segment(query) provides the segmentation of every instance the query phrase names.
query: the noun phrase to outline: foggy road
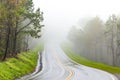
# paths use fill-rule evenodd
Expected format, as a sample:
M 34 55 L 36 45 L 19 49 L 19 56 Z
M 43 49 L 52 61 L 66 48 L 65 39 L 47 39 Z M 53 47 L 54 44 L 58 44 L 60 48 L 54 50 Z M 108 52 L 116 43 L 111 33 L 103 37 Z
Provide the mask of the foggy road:
M 65 55 L 65 54 L 61 48 L 57 45 L 47 45 L 46 44 L 45 49 L 41 56 L 42 56 L 42 70 L 35 75 L 32 76 L 24 80 L 119 80 L 116 77 L 106 72 L 99 70 L 84 66 L 77 63 L 73 61 Z

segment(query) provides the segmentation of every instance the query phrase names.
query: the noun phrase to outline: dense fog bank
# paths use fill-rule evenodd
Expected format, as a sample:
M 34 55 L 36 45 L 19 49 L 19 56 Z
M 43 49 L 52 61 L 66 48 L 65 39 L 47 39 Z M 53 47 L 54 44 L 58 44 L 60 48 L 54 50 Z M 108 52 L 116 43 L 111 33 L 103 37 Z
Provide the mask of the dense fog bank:
M 74 45 L 74 50 L 80 55 L 85 57 L 89 59 L 97 62 L 101 62 L 106 64 L 116 66 L 120 66 L 120 20 L 119 16 L 114 15 L 110 16 L 108 20 L 105 22 L 102 21 L 99 17 L 95 17 L 90 20 L 87 21 L 85 25 L 86 26 L 81 26 L 84 28 L 82 29 L 74 27 L 72 27 L 69 33 L 69 39 Z

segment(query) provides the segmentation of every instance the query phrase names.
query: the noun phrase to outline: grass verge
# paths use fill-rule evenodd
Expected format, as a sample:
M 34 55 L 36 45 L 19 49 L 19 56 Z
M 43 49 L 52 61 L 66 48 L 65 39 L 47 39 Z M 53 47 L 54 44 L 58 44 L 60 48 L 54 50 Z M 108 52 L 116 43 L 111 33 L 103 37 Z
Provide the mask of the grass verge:
M 18 55 L 18 59 L 14 58 L 9 58 L 4 62 L 0 62 L 0 80 L 15 80 L 16 78 L 20 78 L 22 76 L 30 73 L 33 72 L 36 66 L 38 57 L 38 54 L 37 54 L 39 50 L 43 50 L 43 47 L 37 47 L 39 48 L 35 48 L 33 51 L 23 52 L 19 54 Z
M 91 67 L 103 70 L 113 74 L 120 74 L 120 67 L 115 67 L 104 64 L 91 61 L 84 58 L 80 56 L 75 54 L 70 48 L 66 47 L 62 47 L 64 51 L 71 59 L 80 64 Z

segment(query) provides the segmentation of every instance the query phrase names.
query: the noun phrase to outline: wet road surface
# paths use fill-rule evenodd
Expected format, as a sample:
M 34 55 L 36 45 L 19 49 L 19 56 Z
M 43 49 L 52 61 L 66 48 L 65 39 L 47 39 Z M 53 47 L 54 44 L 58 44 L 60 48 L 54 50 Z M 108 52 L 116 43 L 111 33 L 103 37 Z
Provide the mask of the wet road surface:
M 21 80 L 119 80 L 116 77 L 111 74 L 108 73 L 100 70 L 84 66 L 85 65 L 81 65 L 73 61 L 69 58 L 66 55 L 63 51 L 59 46 L 60 45 L 52 45 L 50 44 L 45 46 L 45 48 L 44 52 L 38 57 L 42 56 L 41 59 L 41 63 L 39 59 L 38 63 L 39 65 L 37 67 L 38 71 L 41 65 L 42 67 L 41 71 L 35 73 L 29 76 L 21 78 Z

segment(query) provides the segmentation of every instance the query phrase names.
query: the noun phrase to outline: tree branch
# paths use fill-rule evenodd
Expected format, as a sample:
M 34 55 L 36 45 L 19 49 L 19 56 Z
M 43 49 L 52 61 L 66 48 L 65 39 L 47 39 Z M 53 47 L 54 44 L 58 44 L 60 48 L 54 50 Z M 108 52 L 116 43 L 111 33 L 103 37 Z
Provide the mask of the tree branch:
M 20 32 L 32 23 L 32 22 L 31 20 L 28 24 L 21 28 L 17 31 L 17 36 L 19 33 Z

